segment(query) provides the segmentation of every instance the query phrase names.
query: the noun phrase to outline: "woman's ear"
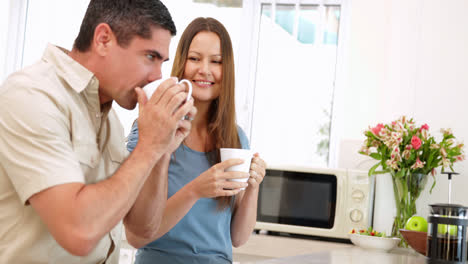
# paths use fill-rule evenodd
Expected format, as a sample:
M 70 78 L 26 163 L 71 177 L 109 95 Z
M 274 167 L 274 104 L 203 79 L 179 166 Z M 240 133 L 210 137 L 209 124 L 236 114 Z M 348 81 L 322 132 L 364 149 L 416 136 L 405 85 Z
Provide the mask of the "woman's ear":
M 116 41 L 115 35 L 110 27 L 107 23 L 101 23 L 95 28 L 93 42 L 94 50 L 101 56 L 105 56 L 109 51 L 109 49 Z

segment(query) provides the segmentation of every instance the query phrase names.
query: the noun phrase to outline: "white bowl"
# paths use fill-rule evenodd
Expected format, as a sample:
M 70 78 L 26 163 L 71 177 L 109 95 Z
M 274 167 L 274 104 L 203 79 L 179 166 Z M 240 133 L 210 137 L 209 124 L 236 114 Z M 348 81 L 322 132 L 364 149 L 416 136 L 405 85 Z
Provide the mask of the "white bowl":
M 355 234 L 350 234 L 350 239 L 353 244 L 362 248 L 378 250 L 383 251 L 388 251 L 398 245 L 401 239 L 400 238 L 392 237 L 388 238 L 363 235 Z

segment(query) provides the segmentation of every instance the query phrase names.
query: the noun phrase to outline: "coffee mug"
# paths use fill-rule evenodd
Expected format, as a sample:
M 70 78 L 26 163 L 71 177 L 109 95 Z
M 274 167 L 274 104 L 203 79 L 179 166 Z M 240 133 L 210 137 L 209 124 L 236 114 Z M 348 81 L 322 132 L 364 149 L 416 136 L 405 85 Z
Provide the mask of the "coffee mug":
M 221 161 L 225 161 L 226 160 L 235 158 L 244 160 L 244 163 L 237 165 L 232 166 L 226 169 L 226 171 L 232 171 L 249 172 L 250 168 L 251 160 L 253 156 L 253 151 L 248 149 L 225 148 L 221 148 L 220 151 Z M 243 182 L 247 182 L 249 178 L 249 177 L 245 178 L 235 179 L 230 179 L 230 181 Z M 246 188 L 241 188 L 242 191 Z
M 160 85 L 163 82 L 168 79 L 162 79 L 151 82 L 143 87 L 143 91 L 145 92 L 148 99 L 149 100 L 150 99 L 152 95 Z M 188 91 L 187 100 L 186 98 L 187 102 L 191 97 L 192 91 L 192 85 L 190 81 L 185 79 L 181 79 L 177 84 L 179 84 L 186 83 L 189 89 Z

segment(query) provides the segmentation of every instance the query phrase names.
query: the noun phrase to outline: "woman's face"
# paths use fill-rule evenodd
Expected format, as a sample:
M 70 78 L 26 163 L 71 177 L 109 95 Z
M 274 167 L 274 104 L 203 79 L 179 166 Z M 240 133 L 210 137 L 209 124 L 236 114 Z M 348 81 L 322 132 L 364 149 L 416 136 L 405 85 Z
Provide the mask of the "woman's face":
M 190 45 L 184 72 L 183 78 L 191 81 L 193 86 L 193 97 L 199 101 L 211 101 L 219 97 L 221 87 L 222 73 L 222 58 L 220 40 L 217 34 L 212 32 L 202 31 L 195 35 Z

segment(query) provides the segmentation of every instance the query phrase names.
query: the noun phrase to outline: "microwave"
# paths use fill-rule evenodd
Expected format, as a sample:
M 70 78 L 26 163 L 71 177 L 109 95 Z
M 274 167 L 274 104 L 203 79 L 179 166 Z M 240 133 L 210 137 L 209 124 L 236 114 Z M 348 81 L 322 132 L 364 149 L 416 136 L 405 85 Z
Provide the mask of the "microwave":
M 256 231 L 272 231 L 282 233 L 296 234 L 339 239 L 349 239 L 349 232 L 353 229 L 367 229 L 372 223 L 374 200 L 374 177 L 369 177 L 366 171 L 343 169 L 317 168 L 282 166 L 280 167 L 268 167 L 263 181 L 260 186 L 257 213 L 257 222 L 255 227 Z

